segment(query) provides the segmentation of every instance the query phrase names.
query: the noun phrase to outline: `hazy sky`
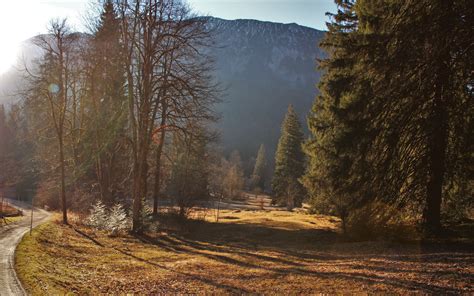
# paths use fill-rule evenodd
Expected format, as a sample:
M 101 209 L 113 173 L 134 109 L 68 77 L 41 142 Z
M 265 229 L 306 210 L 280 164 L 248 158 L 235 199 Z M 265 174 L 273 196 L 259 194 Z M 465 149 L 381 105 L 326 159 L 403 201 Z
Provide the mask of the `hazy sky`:
M 46 31 L 46 27 L 50 19 L 67 17 L 74 30 L 84 30 L 83 19 L 90 4 L 98 0 L 0 0 L 0 73 L 4 72 L 15 61 L 19 44 L 24 40 Z M 210 15 L 227 19 L 250 18 L 254 19 L 287 23 L 295 23 L 319 29 L 325 29 L 327 18 L 324 14 L 328 11 L 335 12 L 336 8 L 333 0 L 189 0 L 190 4 L 199 14 Z
M 187 2 L 197 11 L 203 14 L 207 14 L 227 19 L 247 18 L 286 23 L 296 23 L 306 26 L 324 30 L 326 29 L 325 23 L 327 20 L 325 13 L 329 11 L 334 12 L 337 10 L 333 0 L 191 0 Z

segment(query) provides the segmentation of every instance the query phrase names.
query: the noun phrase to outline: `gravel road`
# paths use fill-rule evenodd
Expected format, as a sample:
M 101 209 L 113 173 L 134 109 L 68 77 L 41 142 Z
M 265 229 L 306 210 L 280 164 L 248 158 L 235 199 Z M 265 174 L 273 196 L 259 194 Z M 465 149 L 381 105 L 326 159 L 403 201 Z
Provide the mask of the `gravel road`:
M 29 232 L 30 224 L 30 207 L 23 203 L 15 201 L 9 201 L 11 205 L 22 210 L 27 217 L 25 217 L 20 221 L 1 227 L 0 228 L 0 296 L 19 295 L 26 295 L 26 294 L 17 277 L 14 268 L 14 254 L 16 247 L 25 233 Z M 49 218 L 50 214 L 43 210 L 35 209 L 33 213 L 33 227 L 45 222 Z

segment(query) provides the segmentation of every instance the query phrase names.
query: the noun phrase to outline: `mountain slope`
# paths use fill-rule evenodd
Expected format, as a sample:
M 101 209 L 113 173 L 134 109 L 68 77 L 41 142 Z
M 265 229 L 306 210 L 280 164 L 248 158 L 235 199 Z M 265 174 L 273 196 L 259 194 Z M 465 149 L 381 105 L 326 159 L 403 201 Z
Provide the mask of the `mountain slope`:
M 316 58 L 320 58 L 324 55 L 317 45 L 325 32 L 293 24 L 286 24 L 248 20 L 226 20 L 209 17 L 209 24 L 215 35 L 215 46 L 211 53 L 216 59 L 216 78 L 225 89 L 223 102 L 217 106 L 222 120 L 216 125 L 221 134 L 222 146 L 227 153 L 237 148 L 245 159 L 255 156 L 260 144 L 264 143 L 267 148 L 268 160 L 272 160 L 280 132 L 280 126 L 289 103 L 293 104 L 304 126 L 306 117 L 316 94 L 316 84 L 319 79 L 319 74 L 316 70 Z M 14 69 L 0 77 L 0 103 L 11 99 L 10 95 L 17 86 L 22 84 L 24 78 Z M 22 55 L 29 65 L 40 53 L 31 45 L 32 40 L 25 42 Z
M 294 24 L 284 24 L 258 21 L 254 20 L 235 20 L 231 21 L 214 18 L 210 18 L 210 24 L 216 27 L 216 44 L 220 47 L 215 49 L 217 77 L 226 89 L 226 95 L 223 102 L 218 108 L 222 116 L 219 126 L 222 132 L 222 141 L 225 151 L 235 149 L 239 150 L 244 158 L 255 155 L 260 143 L 264 143 L 268 148 L 269 158 L 273 157 L 280 132 L 280 126 L 289 104 L 293 104 L 304 126 L 306 116 L 316 95 L 316 84 L 319 79 L 319 74 L 316 70 L 316 58 L 322 58 L 324 54 L 318 45 L 323 36 L 324 32 Z

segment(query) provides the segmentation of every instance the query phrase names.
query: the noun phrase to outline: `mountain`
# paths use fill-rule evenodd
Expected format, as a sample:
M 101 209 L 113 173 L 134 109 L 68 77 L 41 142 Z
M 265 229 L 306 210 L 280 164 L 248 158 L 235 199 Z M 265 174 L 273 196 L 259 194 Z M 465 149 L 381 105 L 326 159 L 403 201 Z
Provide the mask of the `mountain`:
M 293 24 L 286 24 L 249 20 L 226 20 L 215 18 L 210 18 L 209 23 L 216 28 L 216 42 L 218 46 L 215 50 L 217 77 L 226 89 L 226 95 L 223 103 L 217 107 L 222 116 L 219 126 L 221 132 L 223 147 L 227 152 L 234 149 L 239 150 L 244 159 L 255 156 L 260 144 L 264 143 L 267 148 L 269 158 L 273 158 L 280 132 L 280 126 L 289 104 L 293 104 L 304 127 L 306 120 L 306 116 L 317 93 L 316 87 L 320 74 L 316 69 L 316 59 L 324 57 L 324 53 L 318 46 L 325 32 Z
M 325 56 L 318 44 L 325 32 L 294 24 L 286 24 L 249 20 L 227 20 L 209 17 L 209 25 L 214 31 L 216 44 L 211 53 L 216 59 L 216 77 L 225 90 L 222 103 L 216 107 L 221 116 L 221 121 L 216 125 L 220 132 L 224 151 L 229 152 L 235 149 L 239 151 L 244 159 L 255 156 L 260 144 L 264 143 L 267 148 L 268 160 L 272 160 L 280 132 L 280 126 L 289 104 L 293 105 L 305 127 L 306 116 L 317 93 L 316 87 L 320 74 L 316 69 L 316 59 Z M 23 79 L 14 69 L 0 77 L 0 101 L 12 99 L 7 96 Z M 22 55 L 29 64 L 39 53 L 32 48 L 31 41 L 25 43 Z

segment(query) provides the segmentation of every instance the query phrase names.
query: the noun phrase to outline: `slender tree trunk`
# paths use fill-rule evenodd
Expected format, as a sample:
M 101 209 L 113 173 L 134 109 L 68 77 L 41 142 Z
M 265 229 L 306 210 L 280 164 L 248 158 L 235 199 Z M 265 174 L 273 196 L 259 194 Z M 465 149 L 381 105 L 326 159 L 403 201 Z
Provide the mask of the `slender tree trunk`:
M 343 215 L 341 216 L 342 228 L 344 236 L 346 233 L 347 235 L 347 216 Z
M 113 202 L 112 195 L 110 189 L 111 180 L 110 175 L 111 168 L 106 165 L 104 165 L 102 157 L 99 156 L 96 162 L 96 174 L 98 182 L 102 200 L 104 203 L 109 204 Z
M 153 195 L 154 202 L 153 205 L 153 215 L 156 217 L 158 214 L 158 201 L 161 188 L 161 159 L 165 138 L 165 131 L 166 117 L 162 115 L 162 119 L 160 125 L 161 130 L 160 133 L 160 138 L 157 149 L 156 154 L 155 178 L 154 182 Z M 166 111 L 166 108 L 163 108 L 163 115 Z
M 147 152 L 148 145 L 144 135 L 143 131 L 139 133 L 138 160 L 134 167 L 135 167 L 135 177 L 134 181 L 135 185 L 135 192 L 133 206 L 133 232 L 140 232 L 142 227 L 141 214 L 143 206 L 142 200 L 146 198 L 147 192 L 147 188 L 148 166 L 147 162 L 148 150 Z
M 141 221 L 140 217 L 141 213 L 141 207 L 142 207 L 139 188 L 140 179 L 138 173 L 138 166 L 136 163 L 134 166 L 135 173 L 134 180 L 134 187 L 133 208 L 133 221 L 132 230 L 133 232 L 137 232 L 140 230 L 141 226 Z
M 64 146 L 62 133 L 61 133 L 57 136 L 59 136 L 59 151 L 60 171 L 61 177 L 60 175 L 61 181 L 61 204 L 62 208 L 63 224 L 68 224 L 67 209 L 66 197 L 65 182 L 65 172 L 64 151 Z
M 167 59 L 165 56 L 165 67 L 164 71 L 165 81 L 163 89 L 162 87 L 163 92 L 161 94 L 162 97 L 161 102 L 161 112 L 160 133 L 160 137 L 156 153 L 156 157 L 155 176 L 153 194 L 153 214 L 156 218 L 158 214 L 158 202 L 161 189 L 161 158 L 165 140 L 168 108 L 167 97 L 167 87 L 168 82 L 167 78 L 169 67 L 173 60 L 173 56 L 171 52 L 171 61 L 167 61 Z
M 435 100 L 435 106 L 431 124 L 433 125 L 432 134 L 430 138 L 428 159 L 429 163 L 429 167 L 427 187 L 426 207 L 424 211 L 424 220 L 427 230 L 433 231 L 437 231 L 440 229 L 442 194 L 442 189 L 444 181 L 445 167 L 445 157 L 447 145 L 447 112 L 441 98 Z
M 450 91 L 450 72 L 449 65 L 452 59 L 449 46 L 439 45 L 430 51 L 434 53 L 432 59 L 437 61 L 435 72 L 435 77 L 433 107 L 429 124 L 430 129 L 428 136 L 429 141 L 428 146 L 428 173 L 426 205 L 423 215 L 426 230 L 436 232 L 440 230 L 441 226 L 441 215 L 442 193 L 446 167 L 445 162 L 446 157 L 449 117 L 448 119 L 447 101 L 455 96 Z M 444 1 L 436 2 L 437 8 L 440 12 L 440 17 L 436 21 L 436 31 L 443 31 L 450 32 L 453 24 L 452 1 Z M 436 36 L 432 36 L 432 43 L 437 44 Z
M 223 194 L 222 191 L 218 200 L 217 211 L 216 220 L 217 224 L 219 222 L 220 208 L 221 201 L 223 198 Z
M 160 142 L 158 145 L 156 153 L 156 160 L 155 177 L 154 184 L 153 197 L 154 201 L 153 206 L 153 215 L 156 216 L 158 215 L 158 202 L 161 189 L 161 157 L 163 149 L 164 144 L 163 144 L 165 136 L 165 132 L 163 129 L 161 132 L 160 138 Z

